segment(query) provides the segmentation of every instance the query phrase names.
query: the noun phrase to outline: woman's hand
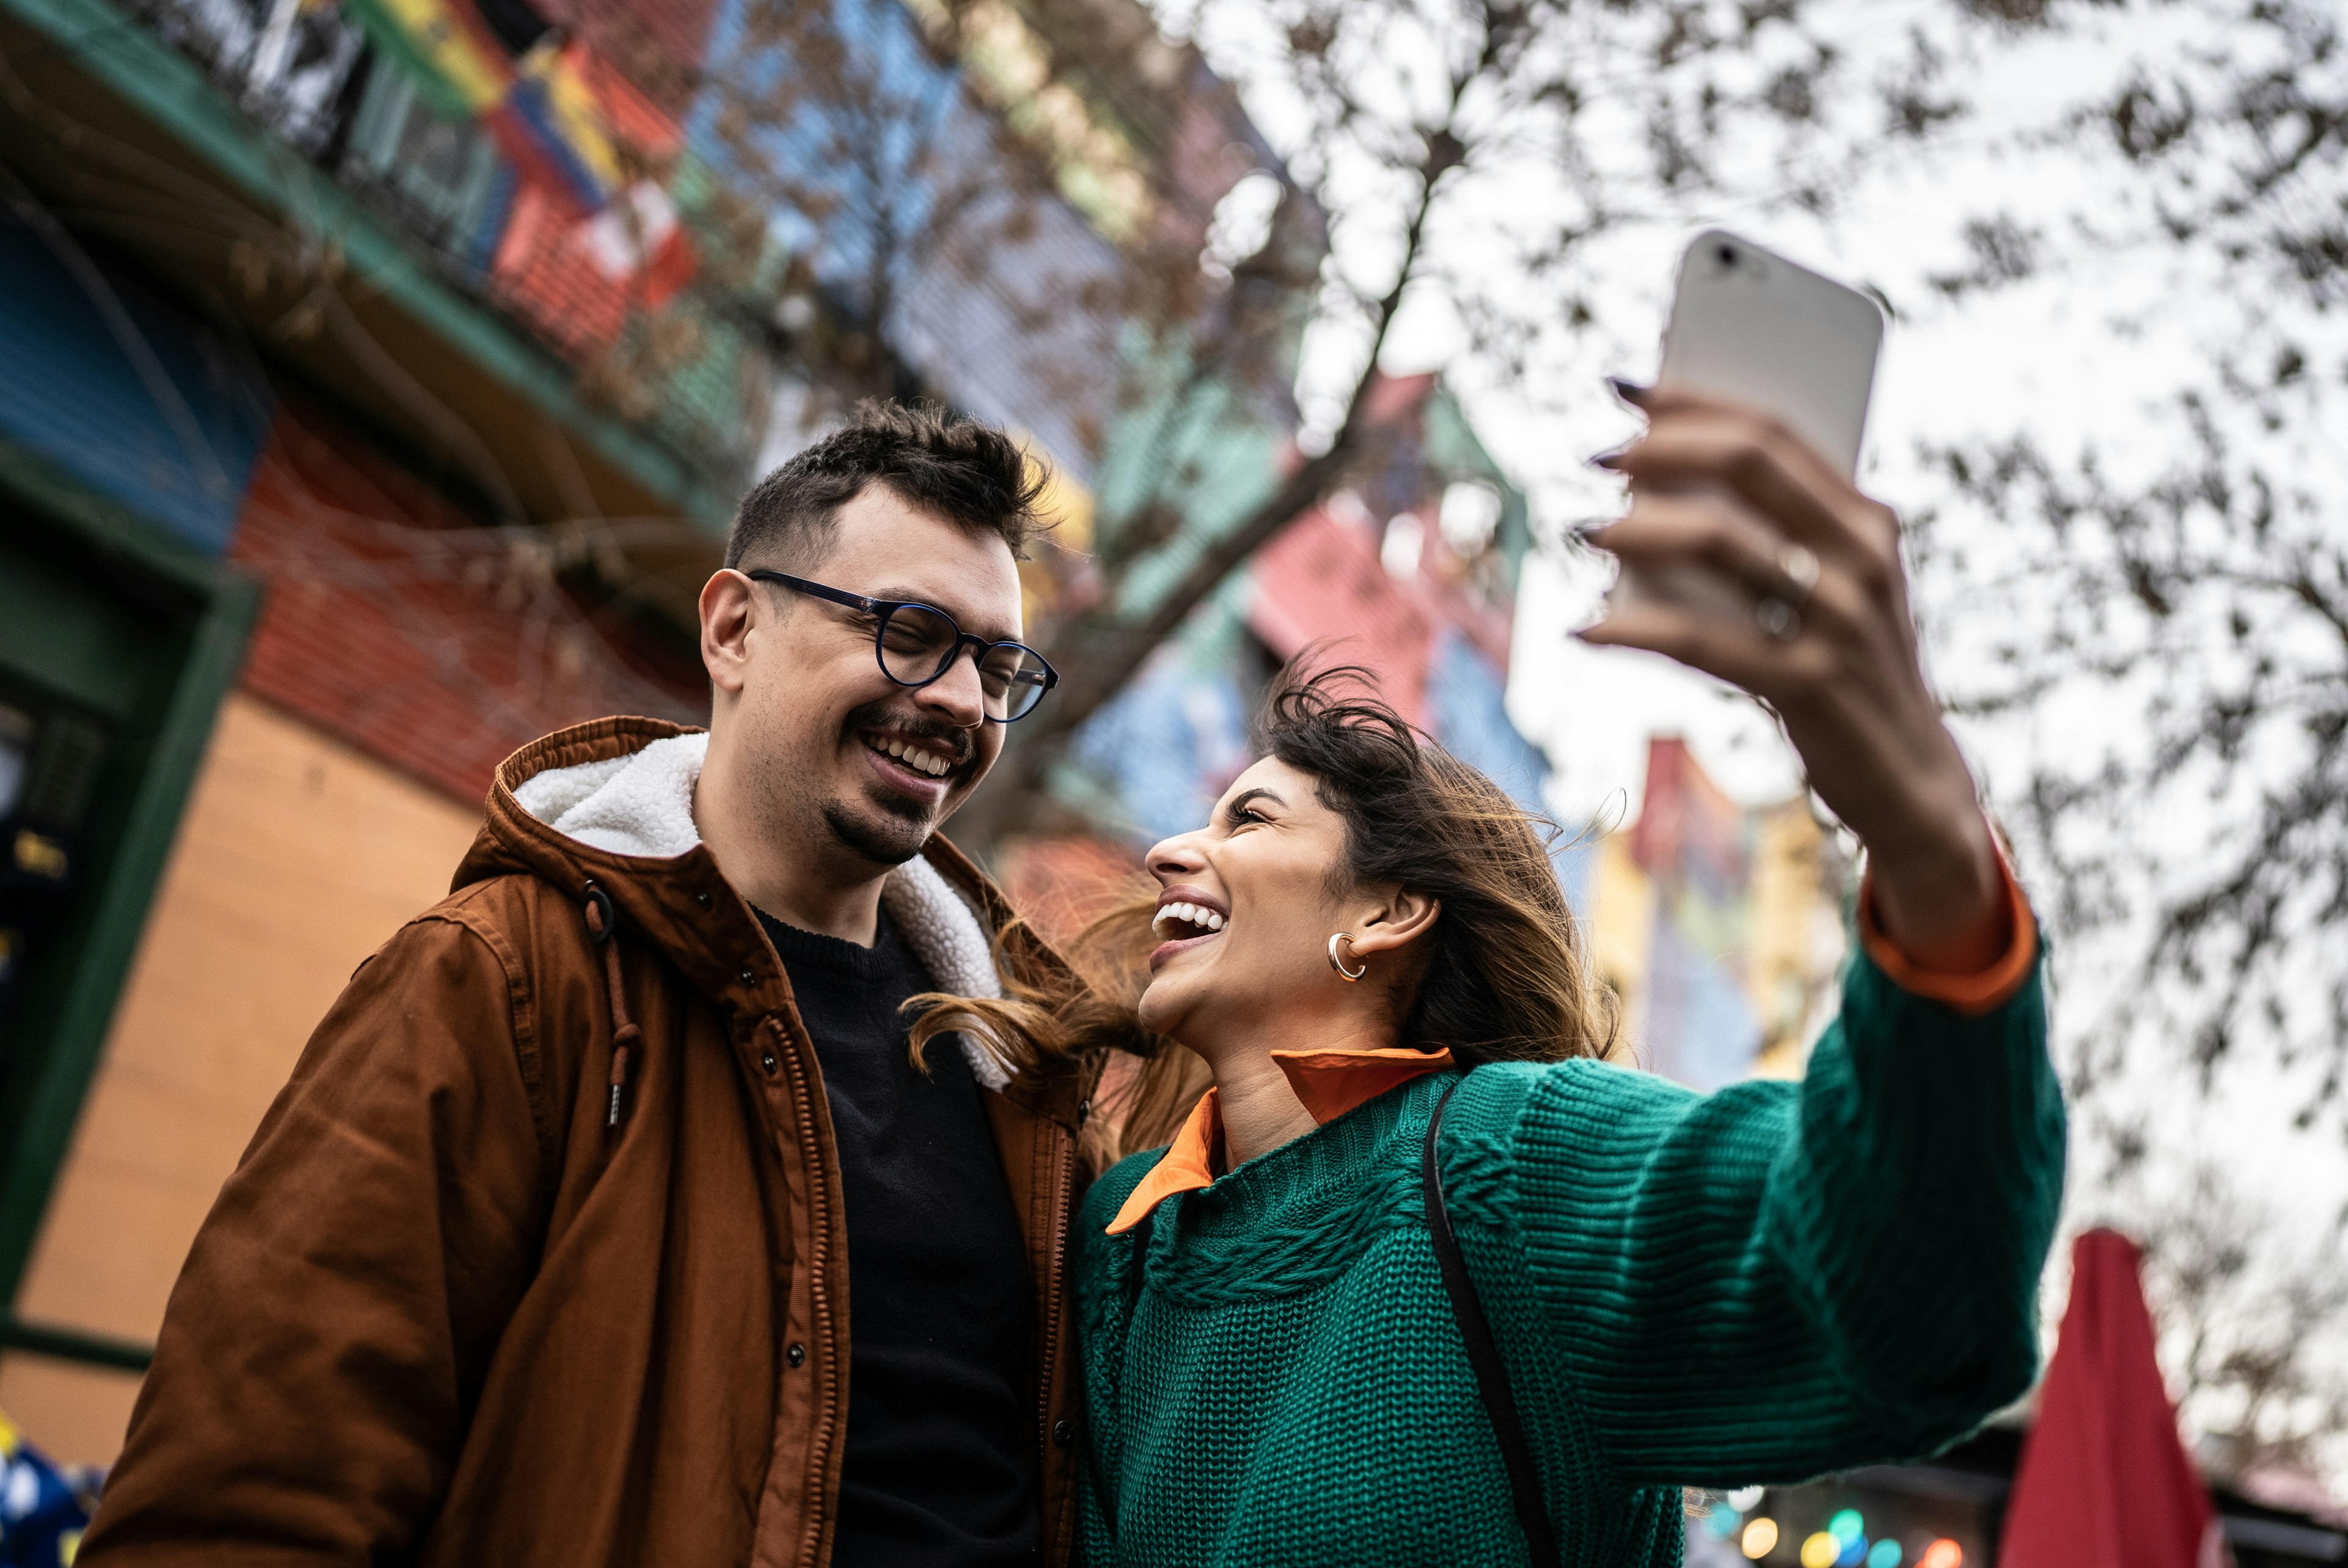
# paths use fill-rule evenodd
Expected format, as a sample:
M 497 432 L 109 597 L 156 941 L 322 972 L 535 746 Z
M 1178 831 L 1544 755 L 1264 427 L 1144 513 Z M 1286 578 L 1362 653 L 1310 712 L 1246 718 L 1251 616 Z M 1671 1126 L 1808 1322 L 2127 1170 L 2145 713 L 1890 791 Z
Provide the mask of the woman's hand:
M 1747 589 L 1760 608 L 1742 619 L 1643 595 L 1612 605 L 1605 619 L 1580 634 L 1586 642 L 1661 652 L 1746 689 L 1776 710 L 1817 792 L 1869 848 L 1877 916 L 1886 935 L 1920 966 L 1950 973 L 1970 973 L 1993 962 L 2002 948 L 2003 876 L 1971 775 L 1921 672 L 1892 511 L 1860 492 L 1780 422 L 1747 407 L 1672 389 L 1624 392 L 1650 418 L 1647 435 L 1606 464 L 1630 477 L 1633 502 L 1626 518 L 1590 537 L 1642 574 L 1701 573 Z

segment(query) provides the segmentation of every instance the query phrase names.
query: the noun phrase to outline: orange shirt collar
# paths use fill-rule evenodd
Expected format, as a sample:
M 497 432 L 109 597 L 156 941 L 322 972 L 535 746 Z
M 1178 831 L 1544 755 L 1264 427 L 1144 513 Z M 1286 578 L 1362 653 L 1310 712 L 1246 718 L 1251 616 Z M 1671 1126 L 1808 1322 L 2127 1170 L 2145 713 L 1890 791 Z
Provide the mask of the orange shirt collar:
M 1393 1089 L 1431 1072 L 1447 1070 L 1454 1064 L 1448 1049 L 1432 1053 L 1403 1048 L 1271 1052 L 1316 1125 L 1327 1123 Z M 1205 1187 L 1216 1179 L 1217 1166 L 1222 1163 L 1222 1135 L 1218 1091 L 1210 1088 L 1201 1098 L 1163 1156 L 1128 1196 L 1107 1231 L 1113 1235 L 1128 1232 L 1168 1196 Z

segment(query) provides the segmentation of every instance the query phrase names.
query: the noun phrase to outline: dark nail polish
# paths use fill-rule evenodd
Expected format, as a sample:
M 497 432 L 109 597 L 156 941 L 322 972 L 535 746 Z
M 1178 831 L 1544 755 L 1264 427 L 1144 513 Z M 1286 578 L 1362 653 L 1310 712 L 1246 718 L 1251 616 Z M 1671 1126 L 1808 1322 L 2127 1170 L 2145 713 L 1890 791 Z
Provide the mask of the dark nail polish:
M 1593 456 L 1587 460 L 1591 466 L 1611 472 L 1619 471 L 1622 466 L 1622 455 L 1617 452 L 1607 452 Z
M 1643 408 L 1652 389 L 1619 377 L 1609 376 L 1606 380 L 1611 391 L 1620 399 L 1634 407 Z

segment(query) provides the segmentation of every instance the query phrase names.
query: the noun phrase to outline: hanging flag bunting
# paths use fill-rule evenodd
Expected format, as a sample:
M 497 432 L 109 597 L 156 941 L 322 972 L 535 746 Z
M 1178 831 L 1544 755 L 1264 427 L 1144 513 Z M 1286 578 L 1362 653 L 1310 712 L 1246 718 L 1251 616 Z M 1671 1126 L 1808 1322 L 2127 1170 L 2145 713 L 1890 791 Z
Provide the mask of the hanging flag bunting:
M 582 213 L 602 212 L 624 184 L 623 170 L 604 126 L 604 114 L 584 76 L 584 45 L 561 43 L 559 33 L 550 33 L 521 56 L 505 100 L 508 114 L 491 126 L 517 165 L 535 169 Z M 510 138 L 523 145 L 508 145 Z
M 375 43 L 407 70 L 427 104 L 446 118 L 477 119 L 489 134 L 523 179 L 545 189 L 567 210 L 582 217 L 602 211 L 623 186 L 624 177 L 596 95 L 586 79 L 586 46 L 551 30 L 519 58 L 512 58 L 468 0 L 349 0 L 354 13 Z
M 490 116 L 503 104 L 513 79 L 512 63 L 470 6 L 448 0 L 350 0 L 351 9 L 374 44 L 405 67 L 425 102 L 448 118 L 478 118 Z
M 674 296 L 695 274 L 698 262 L 674 204 L 664 190 L 647 180 L 631 187 L 624 200 L 613 203 L 582 228 L 581 240 L 600 271 L 615 282 L 633 284 L 642 304 L 655 310 Z

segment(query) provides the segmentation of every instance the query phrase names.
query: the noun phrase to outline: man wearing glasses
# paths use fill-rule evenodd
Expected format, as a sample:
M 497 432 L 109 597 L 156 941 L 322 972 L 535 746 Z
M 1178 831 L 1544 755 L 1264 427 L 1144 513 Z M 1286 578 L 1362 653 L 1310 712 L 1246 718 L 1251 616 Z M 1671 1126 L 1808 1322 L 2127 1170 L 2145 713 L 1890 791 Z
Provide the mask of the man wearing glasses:
M 1066 1561 L 1078 1448 L 1061 1266 L 1091 1068 L 1012 1076 L 973 1043 L 910 1061 L 901 1002 L 929 989 L 986 993 L 1057 964 L 937 832 L 1057 677 L 1022 638 L 1019 559 L 1039 478 L 1000 432 L 929 410 L 874 405 L 751 490 L 699 608 L 714 710 L 708 732 L 612 718 L 546 737 L 506 762 L 453 893 L 365 964 L 316 1033 L 201 1233 L 173 1297 L 125 1449 L 80 1559 L 105 1568 L 144 1563 L 989 1565 Z

